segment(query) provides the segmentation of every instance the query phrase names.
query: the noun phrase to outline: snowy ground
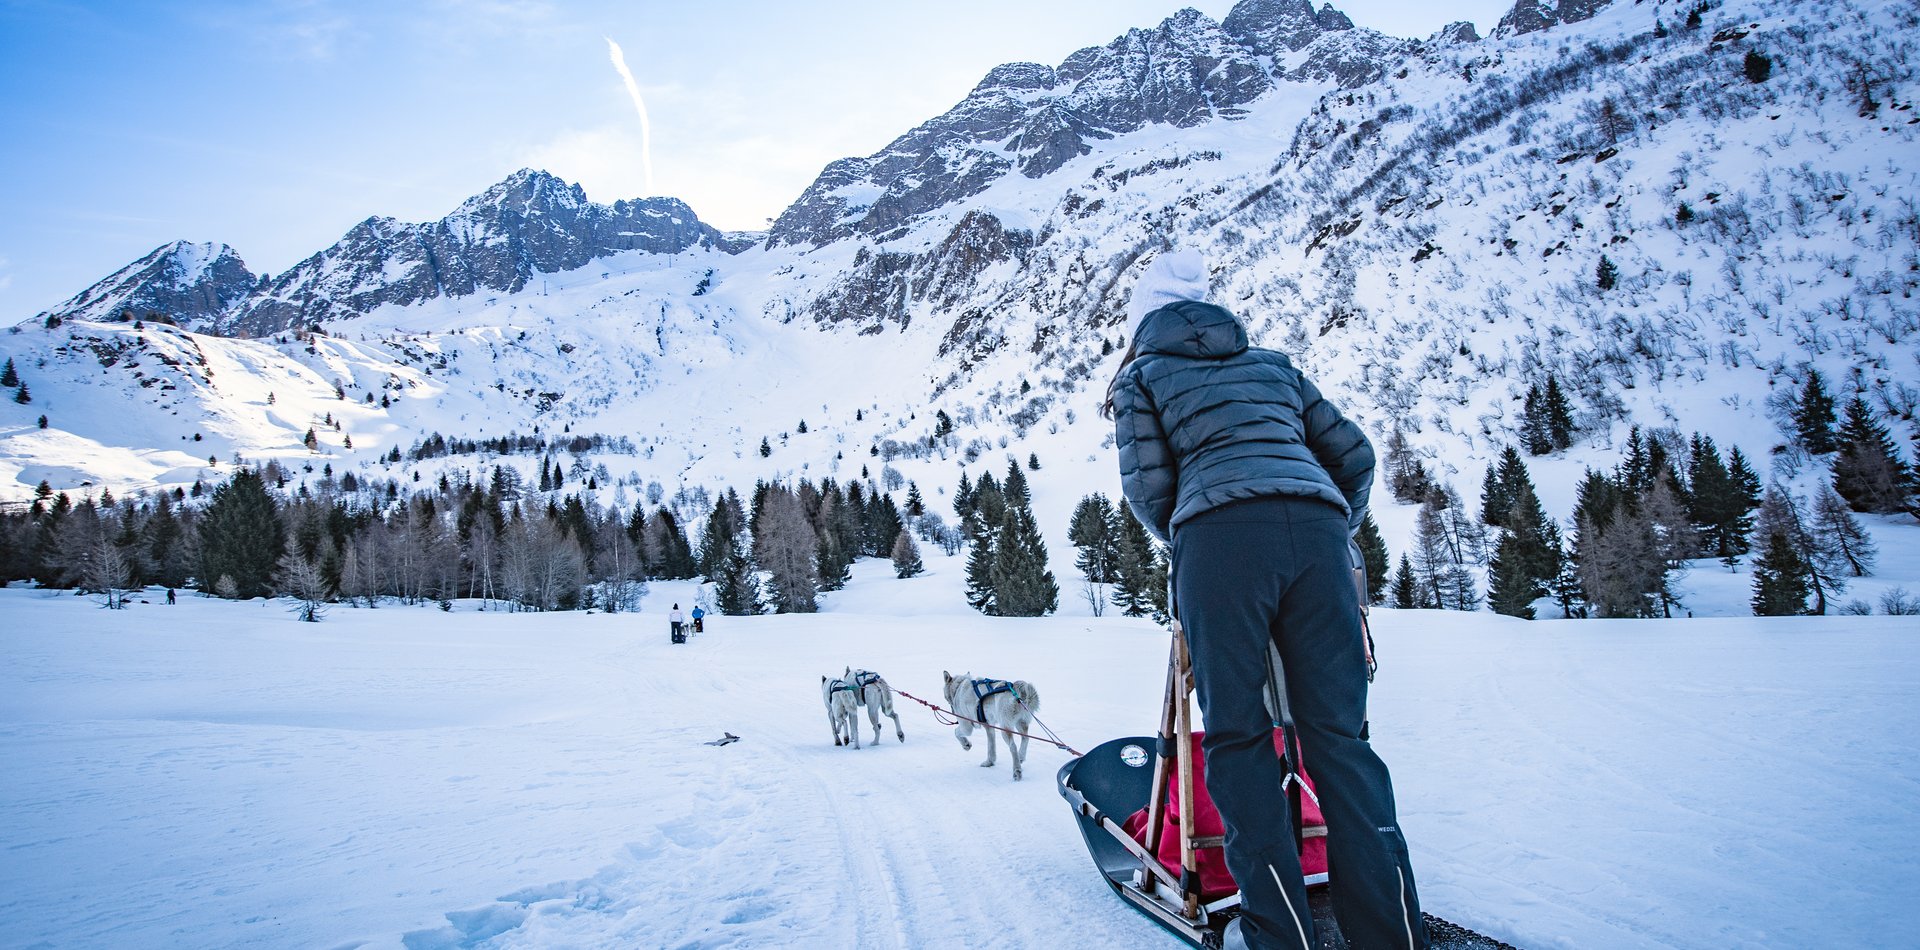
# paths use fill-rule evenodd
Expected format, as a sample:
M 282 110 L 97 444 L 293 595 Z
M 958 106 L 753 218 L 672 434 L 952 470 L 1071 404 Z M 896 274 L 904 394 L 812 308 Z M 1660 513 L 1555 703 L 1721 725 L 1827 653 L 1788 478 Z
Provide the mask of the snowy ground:
M 688 646 L 669 645 L 662 613 L 691 587 L 656 583 L 641 615 L 510 614 L 411 608 L 335 609 L 321 625 L 296 624 L 280 604 L 228 604 L 190 596 L 109 614 L 83 598 L 19 589 L 0 592 L 1 945 L 25 947 L 517 947 L 522 946 L 1159 947 L 1173 942 L 1107 894 L 1051 781 L 1065 753 L 1034 746 L 1025 782 L 983 768 L 917 705 L 900 703 L 908 740 L 855 751 L 831 746 L 817 679 L 850 663 L 880 669 L 898 687 L 931 699 L 945 669 L 1033 680 L 1048 724 L 1078 747 L 1150 729 L 1164 674 L 1165 633 L 1141 621 L 1069 616 L 1035 621 L 982 619 L 960 604 L 958 560 L 931 557 L 935 575 L 903 582 L 872 561 L 814 617 L 721 618 Z M 1383 666 L 1373 699 L 1374 740 L 1392 767 L 1427 909 L 1524 947 L 1889 946 L 1920 927 L 1920 621 L 1889 617 L 1526 623 L 1491 616 L 1381 611 L 1375 619 Z M 702 745 L 726 729 L 746 737 L 727 748 Z

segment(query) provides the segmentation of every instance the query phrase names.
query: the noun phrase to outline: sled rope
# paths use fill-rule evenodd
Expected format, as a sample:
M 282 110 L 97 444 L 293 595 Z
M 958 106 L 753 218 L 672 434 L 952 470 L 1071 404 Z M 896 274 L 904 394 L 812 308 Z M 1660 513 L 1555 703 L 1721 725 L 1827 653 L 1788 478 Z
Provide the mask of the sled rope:
M 1048 735 L 1039 736 L 990 724 L 974 718 L 965 716 L 922 699 L 901 689 L 895 688 L 895 693 L 931 709 L 935 719 L 943 725 L 956 725 L 961 721 L 970 722 L 986 728 L 1052 745 L 1076 757 L 1083 755 L 1065 743 L 1035 715 L 1034 722 Z M 1021 706 L 1032 715 L 1032 710 L 1021 700 Z

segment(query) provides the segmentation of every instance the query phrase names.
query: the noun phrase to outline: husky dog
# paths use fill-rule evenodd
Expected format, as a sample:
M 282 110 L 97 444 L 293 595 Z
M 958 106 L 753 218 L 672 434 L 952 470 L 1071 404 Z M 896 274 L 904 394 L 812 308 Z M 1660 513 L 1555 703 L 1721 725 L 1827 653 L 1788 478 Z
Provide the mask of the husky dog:
M 836 747 L 850 745 L 857 749 L 860 745 L 857 727 L 857 694 L 852 684 L 843 680 L 830 678 L 823 675 L 821 679 L 822 697 L 833 732 Z
M 843 675 L 843 680 L 855 686 L 856 703 L 866 708 L 874 733 L 872 743 L 878 745 L 881 734 L 880 716 L 884 715 L 892 719 L 898 741 L 904 742 L 904 733 L 893 705 L 893 690 L 880 674 L 865 670 L 855 671 L 848 667 Z
M 1006 681 L 972 677 L 970 673 L 957 676 L 943 671 L 945 697 L 951 710 L 960 716 L 977 720 L 993 728 L 986 728 L 988 755 L 981 767 L 992 767 L 996 761 L 995 731 L 1002 729 L 1020 733 L 1017 750 L 1014 736 L 1009 735 L 1006 741 L 1013 764 L 1013 779 L 1020 780 L 1028 743 L 1025 733 L 1029 732 L 1041 701 L 1037 689 L 1025 681 Z M 971 749 L 970 735 L 976 724 L 963 719 L 955 728 L 955 735 L 963 749 Z

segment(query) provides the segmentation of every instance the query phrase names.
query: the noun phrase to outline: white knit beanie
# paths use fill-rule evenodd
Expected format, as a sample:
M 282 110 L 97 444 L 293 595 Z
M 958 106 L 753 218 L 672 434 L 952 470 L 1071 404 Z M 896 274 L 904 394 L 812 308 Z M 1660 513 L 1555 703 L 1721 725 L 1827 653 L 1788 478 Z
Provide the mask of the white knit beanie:
M 1192 250 L 1175 250 L 1161 253 L 1149 264 L 1134 286 L 1127 307 L 1129 338 L 1137 333 L 1141 322 L 1148 313 L 1172 303 L 1187 300 L 1205 301 L 1209 291 L 1209 276 L 1204 259 Z

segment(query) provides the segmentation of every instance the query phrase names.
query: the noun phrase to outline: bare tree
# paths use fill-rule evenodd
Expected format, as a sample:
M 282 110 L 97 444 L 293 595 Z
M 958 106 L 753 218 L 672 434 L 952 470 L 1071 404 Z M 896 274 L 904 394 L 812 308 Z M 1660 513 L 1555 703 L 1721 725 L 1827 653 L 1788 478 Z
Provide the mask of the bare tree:
M 326 579 L 316 563 L 302 554 L 293 538 L 289 536 L 286 551 L 274 580 L 277 590 L 297 601 L 292 611 L 296 618 L 305 622 L 318 622 L 324 615 L 330 592 Z
M 103 535 L 95 543 L 82 568 L 82 586 L 105 596 L 104 605 L 110 609 L 121 609 L 131 580 L 131 569 L 126 557 L 119 547 Z

